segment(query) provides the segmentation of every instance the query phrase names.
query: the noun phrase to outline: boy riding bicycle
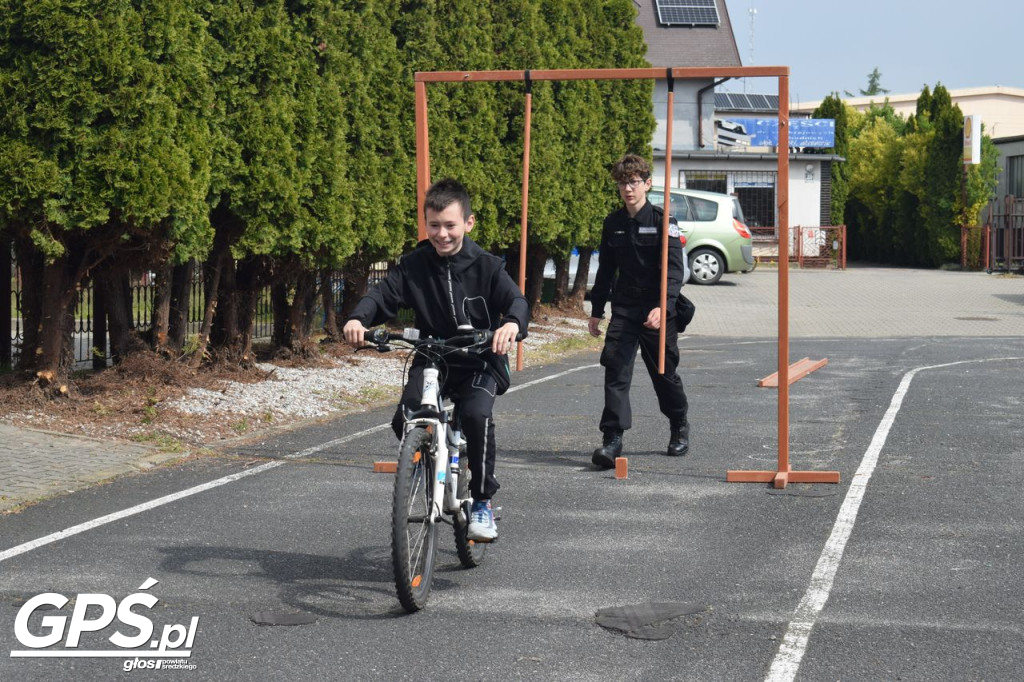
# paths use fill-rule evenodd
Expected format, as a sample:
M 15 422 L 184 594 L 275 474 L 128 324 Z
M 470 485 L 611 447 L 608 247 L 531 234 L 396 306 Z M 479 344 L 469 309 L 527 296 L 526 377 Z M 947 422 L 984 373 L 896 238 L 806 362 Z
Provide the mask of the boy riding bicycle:
M 496 447 L 492 415 L 494 400 L 507 389 L 510 380 L 507 355 L 517 335 L 526 336 L 529 313 L 529 304 L 507 272 L 500 258 L 485 251 L 466 236 L 475 223 L 467 190 L 456 180 L 444 178 L 427 190 L 424 206 L 427 239 L 420 242 L 412 252 L 402 258 L 385 279 L 358 302 L 342 330 L 346 341 L 356 347 L 363 346 L 366 329 L 394 318 L 403 306 L 413 309 L 416 327 L 422 335 L 446 338 L 457 335 L 460 324 L 494 331 L 491 347 L 481 358 L 451 356 L 443 370 L 443 392 L 459 405 L 471 476 L 470 487 L 473 503 L 468 534 L 472 540 L 487 542 L 498 537 L 491 500 L 499 485 L 494 473 Z M 424 358 L 415 358 L 391 426 L 399 440 L 403 436 L 405 416 L 420 407 Z

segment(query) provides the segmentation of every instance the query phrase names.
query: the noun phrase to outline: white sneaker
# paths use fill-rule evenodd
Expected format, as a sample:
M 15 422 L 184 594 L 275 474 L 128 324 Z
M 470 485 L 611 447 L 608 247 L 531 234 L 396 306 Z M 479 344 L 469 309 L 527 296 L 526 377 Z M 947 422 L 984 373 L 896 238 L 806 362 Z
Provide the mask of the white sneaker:
M 470 521 L 467 533 L 469 539 L 480 542 L 491 542 L 497 538 L 497 530 L 492 507 L 490 500 L 475 500 L 472 505 L 470 517 Z

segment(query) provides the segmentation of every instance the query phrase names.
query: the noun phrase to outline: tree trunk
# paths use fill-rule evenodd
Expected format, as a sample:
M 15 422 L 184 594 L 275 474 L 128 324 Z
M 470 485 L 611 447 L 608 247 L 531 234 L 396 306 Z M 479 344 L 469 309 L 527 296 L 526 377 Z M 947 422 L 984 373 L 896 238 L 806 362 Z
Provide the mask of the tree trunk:
M 558 307 L 567 311 L 583 312 L 583 310 L 590 270 L 590 263 L 592 259 L 593 249 L 580 247 L 578 256 L 576 276 L 564 300 Z
M 175 354 L 180 353 L 184 345 L 189 329 L 192 288 L 196 264 L 193 258 L 187 262 L 173 267 L 171 278 L 170 305 L 166 346 L 167 350 Z
M 532 307 L 535 307 L 540 301 L 543 288 L 543 271 L 547 258 L 545 253 L 539 249 L 529 249 L 527 255 L 527 275 L 526 286 L 527 290 L 524 294 Z
M 323 327 L 329 341 L 337 341 L 341 340 L 341 333 L 338 324 L 338 318 L 334 285 L 336 280 L 333 277 L 333 272 L 329 269 L 323 268 L 320 273 L 322 294 L 321 300 L 324 313 L 324 323 Z
M 299 274 L 296 281 L 295 292 L 289 314 L 290 347 L 294 352 L 307 353 L 312 321 L 312 314 L 315 302 L 316 288 L 316 277 L 314 273 L 306 271 Z
M 221 272 L 218 293 L 219 304 L 211 333 L 211 344 L 216 348 L 228 348 L 234 346 L 239 336 L 239 311 L 238 290 L 236 282 L 236 265 L 233 259 L 225 256 Z
M 167 349 L 172 295 L 173 274 L 174 266 L 166 262 L 157 270 L 154 297 L 154 304 L 151 323 L 152 339 L 152 348 L 159 352 L 163 352 Z
M 39 359 L 35 352 L 39 346 L 41 336 L 44 260 L 41 254 L 33 248 L 28 240 L 18 240 L 17 244 L 18 262 L 21 280 L 21 309 L 23 336 L 17 365 L 19 369 L 28 370 L 36 368 Z
M 129 275 L 127 271 L 104 269 L 95 280 L 94 286 L 103 291 L 103 301 L 106 309 L 110 342 L 110 348 L 112 360 L 116 364 L 122 361 L 130 349 L 132 329 L 131 301 Z
M 204 280 L 206 284 L 206 300 L 203 320 L 198 334 L 197 347 L 188 364 L 193 368 L 198 368 L 206 357 L 215 313 L 218 301 L 218 291 L 224 259 L 227 255 L 225 251 L 219 251 L 214 253 L 213 261 L 204 268 Z
M 260 294 L 260 285 L 258 276 L 259 266 L 255 259 L 250 258 L 240 262 L 236 269 L 237 324 L 238 334 L 232 345 L 232 350 L 239 363 L 246 366 L 252 363 L 252 344 L 257 311 L 257 306 Z
M 37 383 L 48 396 L 67 396 L 69 374 L 74 362 L 72 347 L 72 336 L 74 328 L 74 313 L 73 308 L 77 292 L 73 278 L 69 273 L 71 267 L 66 256 L 43 266 L 43 284 L 39 342 L 35 350 Z
M 353 255 L 346 263 L 342 271 L 343 280 L 341 317 L 346 320 L 358 302 L 368 291 L 369 274 L 371 265 L 368 258 Z
M 273 311 L 273 321 L 272 344 L 277 348 L 289 347 L 291 342 L 289 319 L 288 285 L 284 282 L 276 282 L 271 285 L 271 299 Z
M 12 284 L 12 252 L 10 235 L 0 229 L 0 320 L 8 320 L 4 323 L 8 328 L 0 337 L 0 370 L 10 368 L 12 364 L 12 338 L 9 332 L 14 313 L 11 301 L 13 297 Z

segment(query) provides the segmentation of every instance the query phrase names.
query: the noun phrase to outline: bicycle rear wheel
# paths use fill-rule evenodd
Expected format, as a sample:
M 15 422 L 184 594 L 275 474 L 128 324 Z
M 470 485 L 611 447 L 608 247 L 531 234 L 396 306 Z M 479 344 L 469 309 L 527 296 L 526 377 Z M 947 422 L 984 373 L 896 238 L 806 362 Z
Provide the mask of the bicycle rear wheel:
M 425 605 L 430 591 L 437 546 L 437 526 L 430 519 L 433 502 L 433 481 L 432 462 L 429 452 L 432 437 L 425 427 L 417 427 L 406 436 L 401 449 L 395 482 L 392 521 L 392 562 L 398 597 L 403 607 L 410 613 L 422 609 Z
M 479 566 L 483 561 L 487 543 L 476 542 L 468 538 L 469 512 L 468 504 L 463 509 L 455 514 L 454 521 L 455 542 L 458 556 L 463 567 L 472 568 Z M 468 460 L 461 451 L 460 456 L 460 469 L 458 483 L 458 497 L 461 499 L 469 497 L 469 481 Z

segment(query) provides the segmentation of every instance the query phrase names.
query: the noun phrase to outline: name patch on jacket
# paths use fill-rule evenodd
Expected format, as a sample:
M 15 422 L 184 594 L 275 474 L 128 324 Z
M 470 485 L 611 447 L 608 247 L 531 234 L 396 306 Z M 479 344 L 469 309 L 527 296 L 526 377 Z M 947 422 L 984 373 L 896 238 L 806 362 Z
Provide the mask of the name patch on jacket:
M 644 235 L 645 234 L 656 234 L 659 232 L 659 228 L 654 226 L 638 226 L 638 234 Z M 669 225 L 669 236 L 677 238 L 681 235 L 677 224 L 671 223 Z

